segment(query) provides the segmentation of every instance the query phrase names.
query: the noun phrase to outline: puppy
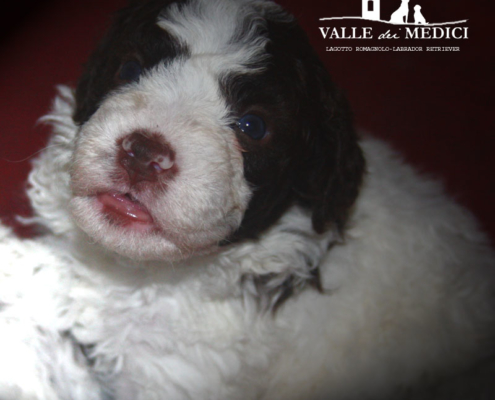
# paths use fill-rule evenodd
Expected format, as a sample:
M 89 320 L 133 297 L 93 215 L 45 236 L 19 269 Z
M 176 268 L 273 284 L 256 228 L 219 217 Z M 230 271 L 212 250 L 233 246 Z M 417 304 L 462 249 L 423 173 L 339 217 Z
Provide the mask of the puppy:
M 34 240 L 19 240 L 5 227 L 0 228 L 0 399 L 144 400 L 351 399 L 394 397 L 439 378 L 465 370 L 489 352 L 493 333 L 493 253 L 471 215 L 444 195 L 438 184 L 420 177 L 383 143 L 371 138 L 358 139 L 353 127 L 348 106 L 292 17 L 272 2 L 247 0 L 135 1 L 116 15 L 114 23 L 89 60 L 75 92 L 62 86 L 52 113 L 43 119 L 54 127 L 50 143 L 34 164 L 28 192 L 39 223 L 48 233 Z

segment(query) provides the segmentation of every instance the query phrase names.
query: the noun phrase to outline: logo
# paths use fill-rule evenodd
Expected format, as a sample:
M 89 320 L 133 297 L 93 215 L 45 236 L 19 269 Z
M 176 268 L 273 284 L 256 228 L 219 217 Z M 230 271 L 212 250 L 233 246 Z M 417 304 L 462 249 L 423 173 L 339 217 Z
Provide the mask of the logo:
M 462 20 L 450 22 L 436 23 L 427 23 L 421 11 L 421 5 L 418 4 L 414 5 L 413 20 L 409 21 L 410 9 L 409 0 L 402 0 L 400 5 L 395 12 L 393 12 L 389 20 L 380 20 L 380 0 L 362 0 L 362 17 L 342 17 L 322 18 L 319 20 L 338 20 L 353 19 L 375 21 L 397 25 L 430 25 L 434 26 L 458 24 L 466 23 L 468 20 Z
M 321 26 L 319 29 L 324 39 L 333 40 L 340 39 L 387 40 L 457 40 L 468 39 L 467 19 L 447 22 L 431 22 L 426 17 L 419 0 L 412 1 L 417 4 L 410 4 L 410 0 L 394 0 L 395 5 L 394 11 L 386 15 L 382 15 L 380 0 L 361 0 L 361 16 L 351 16 L 320 18 L 320 21 L 332 21 L 333 26 Z M 459 51 L 459 47 L 427 47 L 426 51 Z M 354 26 L 350 27 L 345 25 L 348 21 L 359 21 L 359 25 L 371 21 L 370 26 Z M 379 47 L 376 51 L 390 51 L 390 47 Z M 423 51 L 422 47 L 411 47 L 411 51 Z M 345 51 L 351 51 L 352 47 L 344 47 Z

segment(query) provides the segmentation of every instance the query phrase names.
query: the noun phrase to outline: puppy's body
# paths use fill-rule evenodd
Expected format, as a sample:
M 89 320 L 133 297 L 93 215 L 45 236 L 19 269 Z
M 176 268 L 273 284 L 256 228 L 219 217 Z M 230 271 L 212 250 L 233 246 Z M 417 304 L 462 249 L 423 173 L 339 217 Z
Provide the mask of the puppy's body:
M 360 151 L 338 96 L 317 65 L 301 67 L 307 43 L 294 33 L 291 20 L 269 2 L 194 1 L 174 8 L 156 0 L 123 12 L 117 33 L 130 28 L 126 18 L 137 14 L 136 25 L 149 13 L 161 18 L 139 34 L 156 36 L 166 32 L 168 45 L 137 57 L 148 72 L 123 85 L 107 82 L 124 67 L 102 70 L 115 61 L 102 59 L 113 43 L 111 35 L 97 52 L 74 98 L 70 90 L 63 87 L 52 114 L 45 119 L 54 125 L 54 136 L 32 171 L 29 194 L 39 222 L 52 233 L 37 241 L 20 241 L 3 228 L 0 247 L 2 258 L 0 289 L 0 399 L 56 399 L 346 399 L 379 398 L 466 368 L 488 352 L 493 335 L 493 255 L 471 215 L 448 199 L 436 184 L 419 177 L 382 143 L 368 137 L 361 141 L 368 167 L 358 198 L 353 203 L 363 167 Z M 231 122 L 251 112 L 263 114 L 270 136 L 255 139 L 246 137 Z M 158 153 L 171 163 L 158 162 L 151 171 L 134 166 L 129 157 L 144 148 L 149 160 Z M 164 61 L 150 61 L 158 50 L 168 55 Z M 133 76 L 133 64 L 118 78 Z M 127 57 L 140 49 L 124 50 L 118 57 Z M 307 102 L 318 93 L 316 104 Z

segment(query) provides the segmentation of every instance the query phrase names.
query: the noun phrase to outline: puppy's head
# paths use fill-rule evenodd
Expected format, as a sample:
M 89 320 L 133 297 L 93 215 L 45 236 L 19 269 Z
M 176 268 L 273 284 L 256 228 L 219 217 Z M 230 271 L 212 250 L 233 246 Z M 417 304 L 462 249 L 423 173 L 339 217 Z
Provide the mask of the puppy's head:
M 88 62 L 77 89 L 74 120 L 79 127 L 71 172 L 72 198 L 69 205 L 77 224 L 94 239 L 110 249 L 131 258 L 176 260 L 214 250 L 223 244 L 256 237 L 271 225 L 294 203 L 311 209 L 314 229 L 320 234 L 332 225 L 341 228 L 356 197 L 363 169 L 363 159 L 351 124 L 348 106 L 311 48 L 304 33 L 288 14 L 272 2 L 243 0 L 196 0 L 182 1 L 152 0 L 135 2 L 117 14 L 113 25 Z

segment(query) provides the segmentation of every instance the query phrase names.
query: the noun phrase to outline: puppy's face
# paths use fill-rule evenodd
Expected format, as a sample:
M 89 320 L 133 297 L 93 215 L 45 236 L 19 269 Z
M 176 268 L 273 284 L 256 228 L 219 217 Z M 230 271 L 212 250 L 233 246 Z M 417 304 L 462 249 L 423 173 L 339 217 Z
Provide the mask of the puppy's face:
M 349 120 L 346 108 L 308 44 L 303 33 L 286 13 L 272 3 L 255 1 L 218 0 L 178 2 L 152 0 L 133 4 L 118 14 L 112 27 L 89 61 L 76 93 L 75 122 L 80 126 L 71 171 L 71 212 L 78 225 L 97 242 L 130 258 L 176 260 L 213 251 L 223 244 L 257 236 L 279 218 L 290 205 L 297 203 L 313 210 L 313 223 L 317 231 L 324 231 L 329 223 L 341 224 L 356 195 L 362 168 L 362 160 Z M 353 159 L 350 167 L 340 166 L 343 154 Z M 334 187 L 337 180 L 347 188 L 344 196 Z

